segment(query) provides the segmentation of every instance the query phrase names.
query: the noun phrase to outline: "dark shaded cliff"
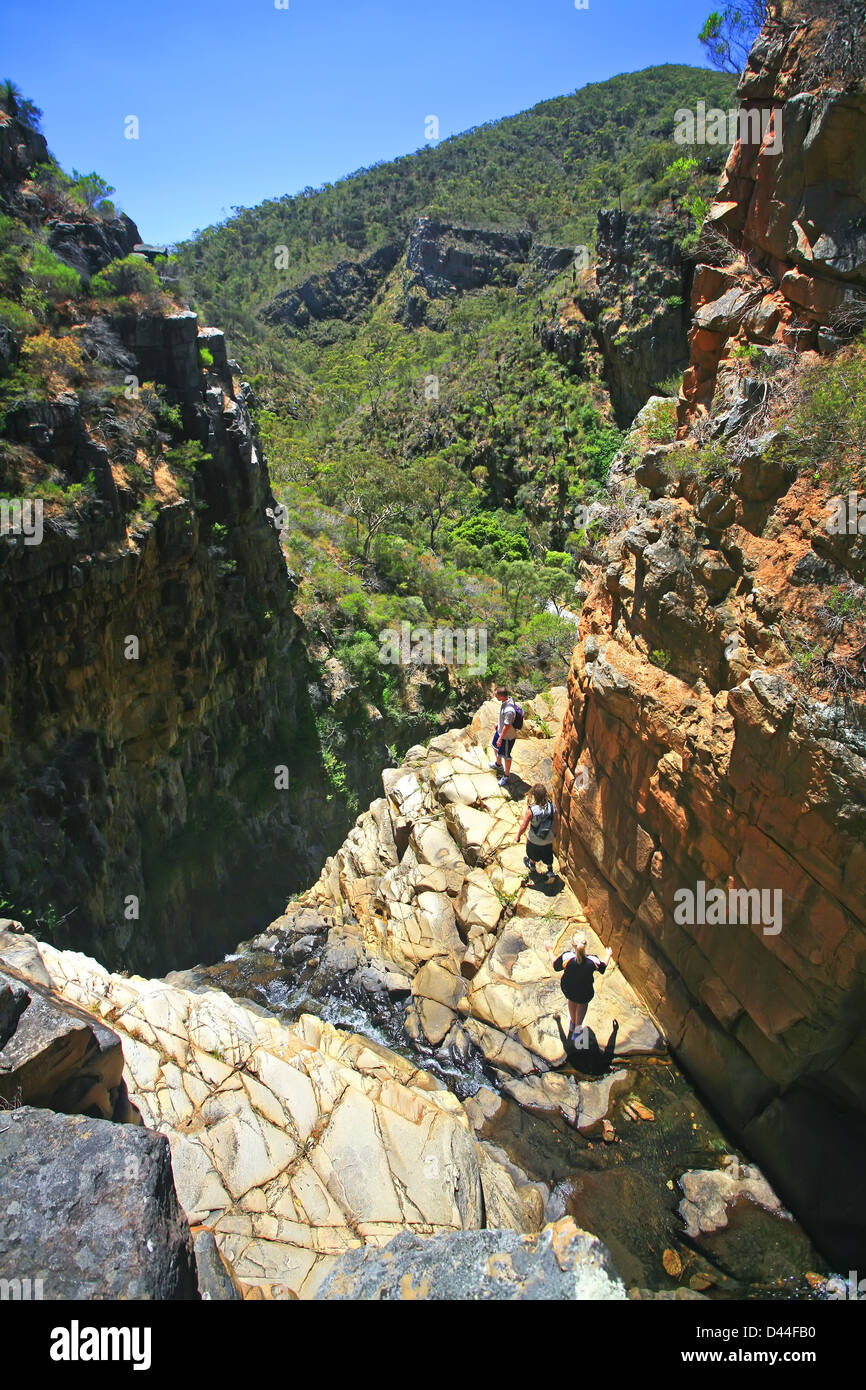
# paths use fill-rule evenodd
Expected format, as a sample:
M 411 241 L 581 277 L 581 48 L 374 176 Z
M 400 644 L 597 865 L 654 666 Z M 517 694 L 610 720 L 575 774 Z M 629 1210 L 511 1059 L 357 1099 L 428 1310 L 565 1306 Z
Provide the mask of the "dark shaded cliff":
M 0 900 L 61 943 L 88 948 L 110 963 L 136 969 L 161 969 L 220 953 L 312 873 L 326 849 L 328 815 L 297 814 L 308 778 L 318 787 L 320 767 L 292 587 L 274 523 L 269 478 L 237 363 L 227 361 L 223 337 L 174 302 L 145 260 L 127 255 L 139 237 L 133 223 L 80 205 L 48 158 L 41 136 L 8 118 L 0 130 L 5 291 L 0 317 L 6 350 L 2 378 L 0 597 Z

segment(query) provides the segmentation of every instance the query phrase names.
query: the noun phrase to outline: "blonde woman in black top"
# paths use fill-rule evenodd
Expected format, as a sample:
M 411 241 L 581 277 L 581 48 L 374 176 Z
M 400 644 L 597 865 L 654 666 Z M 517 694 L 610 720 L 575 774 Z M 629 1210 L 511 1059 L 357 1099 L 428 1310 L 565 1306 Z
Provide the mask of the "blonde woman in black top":
M 603 974 L 612 960 L 612 949 L 608 948 L 604 961 L 587 953 L 587 940 L 582 932 L 574 936 L 571 951 L 564 952 L 554 959 L 552 943 L 544 943 L 554 971 L 562 972 L 561 989 L 568 1003 L 570 1023 L 568 1037 L 570 1038 L 583 1023 L 589 1004 L 594 996 L 594 972 Z

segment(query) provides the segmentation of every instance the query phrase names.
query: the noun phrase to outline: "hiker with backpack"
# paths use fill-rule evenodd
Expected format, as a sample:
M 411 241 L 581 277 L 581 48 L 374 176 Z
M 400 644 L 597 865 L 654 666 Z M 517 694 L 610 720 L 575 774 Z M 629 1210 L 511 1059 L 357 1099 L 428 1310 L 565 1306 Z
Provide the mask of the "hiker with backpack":
M 517 835 L 517 844 L 527 831 L 527 852 L 523 860 L 533 874 L 537 872 L 539 862 L 546 867 L 546 874 L 541 881 L 548 884 L 554 880 L 553 863 L 554 838 L 558 827 L 558 816 L 553 802 L 543 784 L 537 782 L 527 796 L 528 806 Z
M 546 942 L 545 947 L 554 971 L 562 973 L 561 989 L 567 1001 L 570 1021 L 568 1040 L 577 1034 L 583 1024 L 589 1004 L 594 996 L 594 976 L 596 972 L 603 974 L 612 962 L 612 949 L 608 948 L 604 960 L 587 952 L 587 938 L 583 932 L 577 932 L 573 938 L 571 951 L 563 952 L 554 959 L 552 943 Z
M 499 786 L 506 787 L 510 776 L 512 751 L 517 731 L 523 727 L 524 711 L 510 696 L 507 687 L 499 685 L 495 690 L 496 697 L 501 701 L 496 730 L 493 735 L 492 744 L 496 754 L 495 760 L 490 763 L 491 770 L 500 771 Z

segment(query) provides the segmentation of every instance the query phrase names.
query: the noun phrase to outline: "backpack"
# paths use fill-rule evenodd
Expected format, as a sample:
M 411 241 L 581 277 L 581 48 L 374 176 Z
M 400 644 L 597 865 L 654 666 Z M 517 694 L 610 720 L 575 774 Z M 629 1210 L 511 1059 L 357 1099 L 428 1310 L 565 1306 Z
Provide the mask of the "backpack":
M 515 713 L 512 722 L 512 726 L 515 731 L 522 729 L 524 721 L 524 711 L 522 707 L 514 702 L 512 701 Z
M 552 802 L 549 802 L 537 812 L 533 809 L 531 820 L 531 828 L 533 833 L 541 839 L 546 839 L 552 830 L 554 818 L 554 807 Z

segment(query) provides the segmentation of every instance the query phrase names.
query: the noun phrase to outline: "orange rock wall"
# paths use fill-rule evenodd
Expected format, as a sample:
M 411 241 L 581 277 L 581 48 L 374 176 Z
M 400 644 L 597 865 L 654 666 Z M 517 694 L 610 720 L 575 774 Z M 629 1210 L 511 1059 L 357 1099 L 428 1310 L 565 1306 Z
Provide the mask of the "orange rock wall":
M 569 680 L 570 704 L 555 762 L 555 785 L 562 814 L 559 862 L 592 923 L 657 1017 L 678 1057 L 826 1249 L 852 1261 L 866 1252 L 866 1214 L 859 1184 L 866 1152 L 866 1037 L 863 1030 L 866 965 L 866 849 L 862 837 L 866 728 L 860 730 L 860 754 L 836 737 L 831 720 L 797 707 L 782 679 L 762 673 L 719 695 L 648 666 L 604 632 L 606 595 L 592 594 Z M 709 886 L 782 890 L 782 922 L 779 934 L 765 934 L 762 925 L 676 925 L 676 890 L 695 887 L 700 879 Z
M 821 601 L 819 587 L 797 580 L 797 567 L 827 553 L 827 531 L 808 519 L 824 505 L 811 477 L 770 479 L 761 507 L 713 508 L 661 476 L 653 489 L 653 459 L 664 473 L 661 448 L 637 465 L 637 478 L 652 489 L 646 520 L 610 540 L 608 562 L 592 575 L 569 681 L 569 705 L 555 759 L 554 782 L 562 815 L 559 862 L 594 926 L 652 1009 L 682 1064 L 829 1256 L 846 1270 L 866 1261 L 866 929 L 866 713 L 863 702 L 820 702 L 791 683 L 790 654 L 781 640 L 779 617 Z M 819 24 L 783 29 L 771 23 L 757 43 L 740 89 L 746 103 L 779 102 L 785 130 L 782 152 L 735 145 L 711 216 L 738 252 L 733 262 L 697 268 L 691 353 L 679 409 L 684 439 L 700 407 L 709 407 L 736 341 L 774 342 L 795 353 L 839 347 L 832 316 L 866 284 L 866 96 L 837 86 L 807 87 L 827 34 Z M 766 933 L 763 924 L 685 923 L 675 917 L 680 891 L 714 888 L 782 893 L 781 931 Z M 860 574 L 856 536 L 837 560 L 850 575 Z M 732 661 L 726 639 L 736 632 L 740 652 Z

